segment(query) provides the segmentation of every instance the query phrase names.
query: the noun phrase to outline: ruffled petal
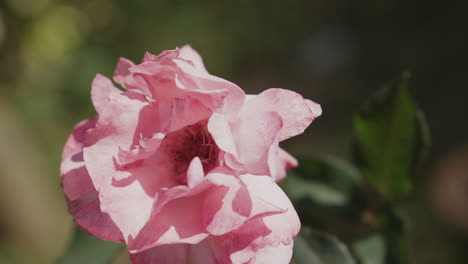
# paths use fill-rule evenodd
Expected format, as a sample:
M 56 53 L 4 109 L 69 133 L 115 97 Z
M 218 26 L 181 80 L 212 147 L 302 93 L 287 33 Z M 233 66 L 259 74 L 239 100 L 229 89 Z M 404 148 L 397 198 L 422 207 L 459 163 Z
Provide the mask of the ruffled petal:
M 155 243 L 162 239 L 168 237 L 160 237 L 165 234 L 161 232 L 159 237 L 154 233 L 166 231 L 172 232 L 174 230 L 167 230 L 170 226 L 169 220 L 159 222 L 155 225 L 149 224 L 159 211 L 155 209 L 155 202 L 162 200 L 166 201 L 159 207 L 162 207 L 174 198 L 168 194 L 169 198 L 163 198 L 164 194 L 163 190 L 173 190 L 175 186 L 179 187 L 174 174 L 173 160 L 164 151 L 157 151 L 155 154 L 132 167 L 124 168 L 112 174 L 114 178 L 100 190 L 101 207 L 111 215 L 116 223 L 124 234 L 129 248 L 138 248 L 147 247 L 150 242 L 144 239 L 135 246 L 135 241 L 139 240 L 142 234 L 151 238 L 149 239 L 155 239 Z M 167 208 L 162 214 L 170 219 L 171 208 Z
M 136 66 L 133 62 L 125 58 L 120 58 L 117 64 L 117 66 L 113 77 L 114 81 L 118 83 L 123 87 L 128 90 L 133 90 L 142 92 L 143 94 L 150 95 L 149 87 L 143 77 L 137 75 L 133 75 L 130 70 L 131 67 Z
M 98 194 L 95 190 L 75 200 L 67 200 L 69 212 L 73 215 L 75 224 L 87 233 L 104 240 L 118 242 L 123 242 L 124 240 L 122 234 L 116 225 L 107 213 L 103 213 L 100 208 L 100 203 L 98 198 Z M 91 182 L 88 183 L 92 186 Z
M 223 236 L 210 236 L 196 244 L 173 244 L 154 247 L 138 253 L 130 254 L 132 263 L 137 264 L 143 263 L 148 264 L 154 263 L 159 264 L 171 263 L 196 264 L 288 264 L 292 257 L 292 252 L 293 242 L 286 244 L 280 243 L 275 246 L 259 247 L 259 241 L 271 232 L 263 225 L 261 220 L 256 220 L 250 222 L 238 230 Z
M 129 254 L 133 264 L 220 264 L 220 262 L 216 262 L 211 248 L 207 238 L 199 243 L 195 244 L 176 244 L 164 245 L 151 248 L 136 254 Z
M 212 250 L 209 244 L 209 238 L 207 238 L 199 243 L 191 245 L 188 246 L 188 253 L 190 261 L 187 263 L 192 264 L 223 264 L 215 260 Z
M 151 218 L 138 235 L 128 241 L 128 248 L 133 253 L 139 252 L 158 245 L 178 243 L 188 243 L 193 244 L 198 242 L 205 238 L 208 234 L 204 226 L 204 219 L 203 219 L 205 203 L 207 200 L 206 195 L 208 188 L 215 188 L 219 185 L 225 185 L 230 186 L 237 182 L 234 176 L 223 173 L 216 170 L 200 180 L 200 177 L 203 172 L 199 167 L 199 159 L 195 157 L 192 161 L 188 170 L 189 186 L 182 185 L 171 188 L 166 188 L 160 189 L 154 199 L 154 204 L 152 210 Z
M 320 105 L 308 99 L 305 99 L 305 101 L 309 107 L 313 114 L 315 118 L 321 116 L 322 114 L 322 109 Z
M 183 74 L 177 76 L 178 84 L 179 89 L 186 91 L 214 110 L 225 114 L 231 119 L 237 115 L 245 100 L 245 95 L 242 89 L 233 83 L 223 79 L 200 71 L 188 62 L 184 60 L 179 59 L 174 61 L 177 66 L 182 72 Z
M 123 94 L 109 104 L 99 119 L 95 129 L 89 135 L 89 146 L 84 149 L 85 159 L 94 184 L 99 191 L 99 196 L 102 210 L 110 215 L 122 232 L 129 245 L 151 219 L 155 195 L 162 188 L 171 188 L 177 185 L 174 169 L 174 161 L 164 148 L 148 157 L 146 153 L 136 153 L 145 157 L 140 161 L 127 164 L 120 164 L 118 160 L 120 152 L 122 158 L 122 149 L 132 149 L 139 135 L 148 135 L 151 131 L 143 124 L 151 122 L 152 115 L 146 116 L 144 109 L 150 109 L 148 102 L 138 97 L 132 99 Z M 160 222 L 161 227 L 154 232 L 165 232 L 161 234 L 161 243 L 170 240 L 174 231 L 167 222 Z M 162 214 L 168 216 L 173 212 L 167 208 Z M 185 239 L 181 234 L 180 240 Z M 141 242 L 146 246 L 146 242 Z
M 153 198 L 146 193 L 139 181 L 133 181 L 133 182 L 122 187 L 114 186 L 110 184 L 108 185 L 103 185 L 99 192 L 99 199 L 101 203 L 101 210 L 109 214 L 113 220 L 122 232 L 127 243 L 131 237 L 136 236 L 144 226 L 150 217 L 153 202 Z
M 286 196 L 278 186 L 267 176 L 242 175 L 240 180 L 233 176 L 225 169 L 218 169 L 204 177 L 204 181 L 192 187 L 184 186 L 178 186 L 171 189 L 158 191 L 152 211 L 151 218 L 135 239 L 130 239 L 127 244 L 132 253 L 139 252 L 158 245 L 177 243 L 196 243 L 207 237 L 208 233 L 219 236 L 235 230 L 245 225 L 247 221 L 257 218 L 263 218 L 277 214 L 287 214 L 289 209 L 295 212 Z M 195 170 L 197 174 L 203 172 L 197 169 L 199 159 L 195 158 L 189 168 L 189 173 Z M 255 180 L 248 179 L 255 178 Z
M 287 198 L 279 187 L 267 176 L 241 175 L 239 181 L 227 181 L 218 187 L 209 189 L 206 194 L 203 211 L 204 223 L 206 230 L 211 234 L 217 236 L 223 235 L 239 228 L 248 221 L 258 217 L 265 217 L 269 215 L 281 214 L 290 209 L 289 205 L 283 200 Z M 276 200 L 272 199 L 271 195 L 282 202 L 279 205 L 275 204 Z M 260 178 L 253 183 L 248 179 L 250 177 Z M 252 184 L 256 185 L 253 188 Z
M 169 119 L 170 125 L 169 123 L 168 132 L 172 132 L 196 123 L 202 120 L 208 119 L 208 118 L 212 112 L 204 105 L 196 99 L 187 96 L 182 98 L 175 98 L 171 100 L 170 109 L 170 115 L 166 115 L 165 118 Z M 160 104 L 160 109 L 166 105 Z
M 270 214 L 260 214 L 255 217 L 250 219 L 237 229 L 220 236 L 210 236 L 208 239 L 214 257 L 218 263 L 258 263 L 256 261 L 264 261 L 259 263 L 268 263 L 267 260 L 273 260 L 264 255 L 271 253 L 272 249 L 267 248 L 276 248 L 280 250 L 277 261 L 271 262 L 281 264 L 287 263 L 291 257 L 290 248 L 292 245 L 294 236 L 296 236 L 300 228 L 300 224 L 299 219 L 290 201 L 278 185 L 268 176 L 241 175 L 240 178 L 245 185 L 252 198 L 252 211 L 260 212 L 262 208 L 267 208 L 267 212 L 277 207 L 281 212 Z
M 278 88 L 273 88 L 264 91 L 245 103 L 241 115 L 248 115 L 246 116 L 257 114 L 260 112 L 268 112 L 272 111 L 278 113 L 281 117 L 284 124 L 279 135 L 279 140 L 281 141 L 302 133 L 310 124 L 313 120 L 321 114 L 321 107 L 309 100 L 305 100 L 301 95 L 292 91 Z
M 109 215 L 121 231 L 126 239 L 137 234 L 149 218 L 154 198 L 147 191 L 148 187 L 152 189 L 154 185 L 142 184 L 149 176 L 145 173 L 138 174 L 138 170 L 130 172 L 119 167 L 117 160 L 120 149 L 130 149 L 136 138 L 140 137 L 140 132 L 145 130 L 140 123 L 140 113 L 144 107 L 148 106 L 148 102 L 139 96 L 132 94 L 121 93 L 123 94 L 112 94 L 111 99 L 100 115 L 95 128 L 88 133 L 83 151 L 87 169 L 95 189 L 98 190 L 101 210 Z M 116 180 L 128 178 L 132 180 L 124 184 Z
M 260 248 L 257 242 L 272 231 L 266 228 L 261 219 L 257 219 L 247 222 L 238 229 L 234 230 L 234 231 L 221 236 L 209 236 L 209 242 L 212 253 L 217 263 L 229 264 L 240 263 L 247 263 L 255 258 L 256 251 Z
M 204 65 L 202 58 L 199 53 L 195 50 L 189 45 L 184 45 L 183 47 L 179 49 L 179 57 L 192 62 L 195 68 L 201 72 L 208 73 Z
M 119 149 L 118 160 L 120 165 L 127 165 L 135 162 L 141 160 L 148 158 L 156 152 L 165 136 L 163 133 L 155 133 L 149 138 L 141 138 L 139 144 L 132 148 L 133 149 L 127 150 Z
M 236 143 L 237 156 L 227 153 L 225 156 L 226 163 L 231 167 L 239 170 L 241 165 L 243 168 L 241 171 L 259 175 L 272 175 L 276 169 L 276 161 L 275 154 L 278 148 L 278 136 L 283 126 L 283 122 L 280 116 L 275 112 L 261 112 L 248 116 L 244 114 L 241 118 L 231 125 L 231 131 Z
M 108 103 L 109 103 L 111 94 L 114 93 L 118 93 L 122 92 L 113 85 L 111 80 L 104 76 L 99 74 L 97 74 L 94 79 L 92 83 L 91 96 L 92 102 L 97 113 L 100 114 Z
M 119 149 L 131 149 L 134 142 L 135 135 L 138 135 L 140 112 L 147 104 L 146 102 L 128 97 L 126 94 L 112 94 L 108 103 L 99 116 L 96 127 L 89 131 L 84 144 L 83 152 L 87 167 L 94 184 L 95 188 L 99 190 L 102 184 L 111 180 L 111 175 L 115 173 L 114 158 L 118 157 Z
M 196 244 L 208 236 L 203 227 L 200 215 L 202 208 L 202 204 L 204 197 L 203 193 L 188 197 L 181 197 L 170 201 L 156 213 L 153 213 L 149 220 L 135 239 L 130 239 L 127 243 L 129 249 L 131 253 L 137 253 L 153 247 L 167 244 L 182 243 Z
M 276 174 L 272 175 L 276 182 L 278 182 L 282 180 L 286 176 L 289 169 L 293 168 L 298 166 L 298 161 L 291 155 L 283 149 L 279 148 L 277 161 L 277 165 Z
M 222 235 L 240 227 L 247 219 L 250 214 L 251 208 L 251 200 L 247 193 L 244 197 L 238 197 L 238 192 L 242 196 L 241 184 L 237 181 L 232 181 L 230 182 L 226 182 L 218 186 L 207 191 L 201 213 L 202 213 L 204 227 L 206 231 L 213 235 Z M 246 202 L 242 204 L 241 203 L 233 204 L 237 196 L 237 200 L 243 199 Z
M 81 184 L 81 180 L 87 183 L 89 181 L 80 175 L 87 174 L 82 152 L 83 142 L 89 130 L 95 127 L 97 118 L 92 118 L 80 122 L 75 126 L 74 130 L 67 140 L 63 151 L 60 172 L 62 179 L 62 183 L 66 197 L 71 200 L 75 200 L 93 190 L 92 185 L 90 186 L 86 184 Z
M 174 244 L 172 245 L 166 245 L 154 247 L 138 253 L 130 254 L 130 257 L 133 264 L 186 264 L 190 263 L 187 259 L 187 249 L 188 245 L 184 244 Z
M 271 214 L 262 218 L 263 222 L 268 229 L 272 231 L 268 236 L 263 237 L 261 244 L 262 247 L 269 246 L 274 246 L 280 243 L 287 244 L 292 241 L 299 231 L 301 226 L 299 218 L 291 202 L 287 196 L 275 182 L 269 176 L 255 176 L 246 174 L 241 176 L 241 180 L 245 183 L 248 188 L 251 195 L 261 202 L 259 207 L 262 208 L 264 206 L 275 208 L 279 208 L 284 212 L 277 214 Z
M 66 196 L 69 211 L 74 216 L 74 220 L 77 225 L 86 232 L 105 240 L 119 242 L 123 241 L 123 237 L 120 231 L 107 213 L 103 213 L 100 209 L 100 204 L 97 191 L 95 190 L 90 178 L 83 159 L 83 155 L 82 151 L 83 141 L 89 129 L 91 129 L 95 126 L 96 118 L 83 121 L 78 124 L 66 143 L 63 154 L 61 168 L 62 185 Z
M 223 114 L 213 113 L 209 120 L 207 128 L 214 140 L 217 146 L 222 150 L 233 155 L 233 156 L 237 157 L 238 155 L 236 143 L 231 131 L 230 125 L 228 121 Z
M 129 71 L 135 76 L 142 76 L 150 86 L 152 96 L 159 99 L 189 96 L 196 99 L 213 111 L 219 111 L 224 113 L 231 117 L 236 116 L 243 103 L 245 96 L 244 92 L 235 84 L 215 76 L 208 74 L 204 68 L 201 59 L 195 58 L 200 56 L 189 48 L 183 48 L 179 50 L 166 51 L 157 56 L 150 54 L 145 55 L 142 63 L 129 68 Z
M 133 67 L 135 64 L 131 61 L 125 58 L 120 58 L 117 64 L 113 77 L 115 81 L 123 86 L 128 89 L 129 88 L 125 87 L 126 82 L 127 78 L 131 75 L 129 68 Z
M 255 253 L 255 257 L 247 264 L 285 264 L 289 263 L 292 257 L 293 251 L 293 242 L 287 244 L 281 244 L 277 246 L 273 247 L 265 247 L 260 249 Z
M 260 176 L 248 174 L 243 174 L 245 175 L 240 175 L 240 179 L 246 187 L 246 191 L 250 196 L 252 200 L 252 211 L 251 216 L 266 215 L 264 214 L 270 215 L 287 212 L 287 211 L 291 210 L 295 212 L 293 207 L 290 201 L 286 195 L 278 185 L 268 176 Z
M 150 61 L 157 62 L 161 64 L 171 64 L 173 60 L 179 57 L 180 55 L 180 49 L 176 48 L 177 49 L 170 50 L 166 50 L 162 51 L 159 55 L 151 54 L 153 53 L 146 52 L 142 60 L 142 62 L 146 62 Z

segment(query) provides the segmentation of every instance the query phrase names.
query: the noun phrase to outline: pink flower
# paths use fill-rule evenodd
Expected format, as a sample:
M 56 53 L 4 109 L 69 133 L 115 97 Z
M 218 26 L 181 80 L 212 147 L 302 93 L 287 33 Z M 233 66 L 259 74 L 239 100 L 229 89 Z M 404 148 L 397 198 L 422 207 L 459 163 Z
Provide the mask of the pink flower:
M 297 161 L 278 146 L 280 141 L 299 134 L 322 112 L 320 106 L 291 91 L 280 89 L 270 89 L 258 95 L 246 95 L 237 85 L 209 74 L 206 70 L 200 56 L 189 45 L 182 48 L 164 52 L 157 56 L 147 53 L 140 64 L 136 65 L 123 58 L 119 62 L 113 79 L 127 90 L 120 91 L 105 76 L 97 75 L 93 81 L 91 95 L 98 116 L 79 123 L 65 145 L 61 169 L 62 183 L 70 210 L 78 226 L 89 233 L 105 240 L 126 242 L 133 263 L 203 264 L 216 263 L 289 263 L 292 252 L 292 240 L 300 228 L 299 219 L 289 200 L 275 182 L 283 178 L 289 168 L 297 165 Z

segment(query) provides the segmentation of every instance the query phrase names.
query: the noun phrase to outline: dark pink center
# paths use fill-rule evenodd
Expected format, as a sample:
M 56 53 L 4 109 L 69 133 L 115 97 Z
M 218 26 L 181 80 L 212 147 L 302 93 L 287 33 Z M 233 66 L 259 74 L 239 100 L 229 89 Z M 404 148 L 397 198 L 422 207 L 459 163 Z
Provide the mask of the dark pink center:
M 187 184 L 186 172 L 192 159 L 196 157 L 199 157 L 202 163 L 205 174 L 216 167 L 218 164 L 218 158 L 219 150 L 210 134 L 209 133 L 206 126 L 206 121 L 202 121 L 192 125 L 191 125 L 177 131 L 168 134 L 165 140 L 170 141 L 171 147 L 171 156 L 173 156 L 174 171 L 177 181 L 181 184 Z

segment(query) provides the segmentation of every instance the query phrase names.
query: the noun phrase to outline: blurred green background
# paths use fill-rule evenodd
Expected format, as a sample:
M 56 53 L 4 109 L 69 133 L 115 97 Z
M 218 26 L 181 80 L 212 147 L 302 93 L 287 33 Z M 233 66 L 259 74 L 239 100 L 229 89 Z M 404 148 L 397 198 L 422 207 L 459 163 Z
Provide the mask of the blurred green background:
M 125 57 L 138 62 L 146 51 L 157 53 L 189 43 L 202 54 L 209 72 L 239 84 L 247 93 L 257 93 L 272 86 L 294 90 L 321 104 L 325 113 L 303 135 L 287 141 L 283 146 L 297 157 L 317 153 L 347 157 L 350 152 L 351 117 L 371 93 L 406 70 L 411 72 L 410 89 L 414 99 L 426 114 L 432 134 L 432 148 L 420 183 L 417 187 L 418 203 L 415 210 L 421 219 L 413 244 L 417 245 L 417 263 L 449 263 L 446 255 L 458 248 L 467 248 L 468 228 L 468 127 L 467 113 L 468 85 L 468 44 L 467 1 L 387 0 L 369 1 L 310 0 L 270 1 L 263 0 L 213 1 L 76 0 L 72 1 L 48 0 L 0 0 L 0 263 L 50 263 L 63 252 L 71 238 L 72 220 L 67 212 L 58 172 L 62 147 L 74 124 L 95 114 L 89 96 L 91 81 L 96 73 L 112 76 L 118 57 Z M 444 247 L 440 252 L 431 254 L 430 249 Z

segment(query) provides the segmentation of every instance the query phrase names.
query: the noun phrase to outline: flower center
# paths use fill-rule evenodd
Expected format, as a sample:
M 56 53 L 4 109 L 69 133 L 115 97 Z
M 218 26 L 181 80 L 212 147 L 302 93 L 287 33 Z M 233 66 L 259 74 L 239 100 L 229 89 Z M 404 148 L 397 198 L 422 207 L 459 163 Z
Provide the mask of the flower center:
M 171 141 L 172 148 L 171 155 L 173 156 L 174 172 L 177 181 L 181 184 L 187 184 L 187 180 L 186 173 L 189 165 L 193 158 L 199 157 L 202 163 L 204 172 L 205 174 L 216 167 L 218 164 L 218 158 L 219 150 L 207 129 L 206 121 L 202 121 L 186 127 L 177 131 L 168 134 L 166 139 Z

